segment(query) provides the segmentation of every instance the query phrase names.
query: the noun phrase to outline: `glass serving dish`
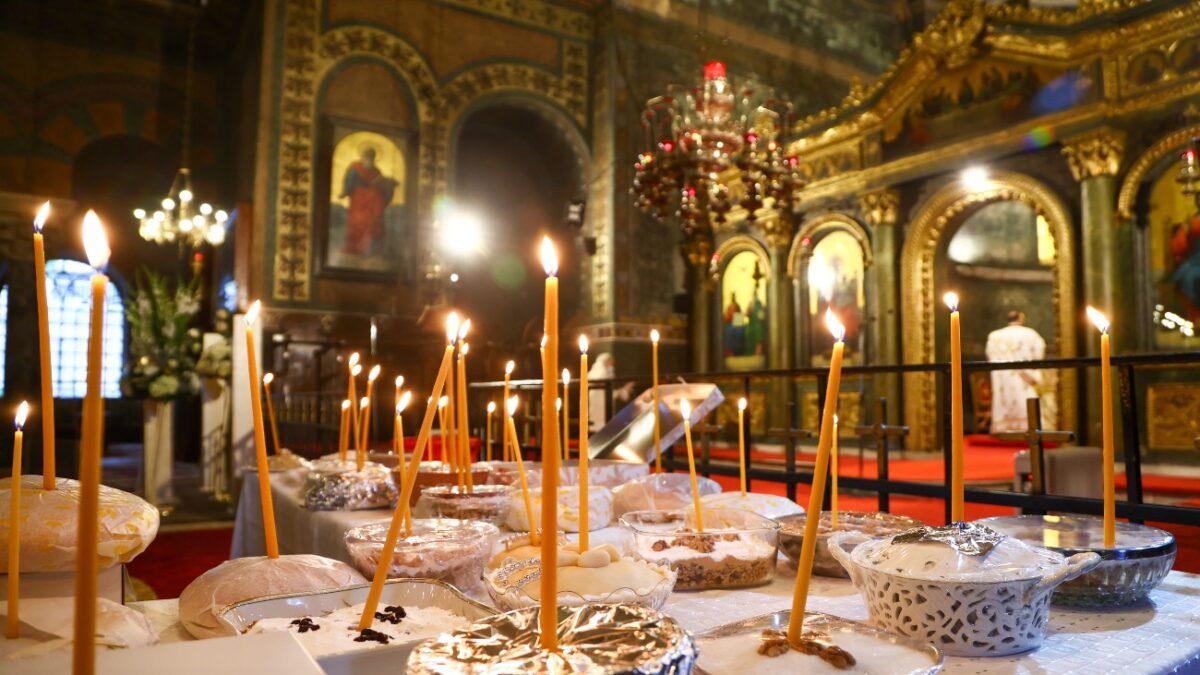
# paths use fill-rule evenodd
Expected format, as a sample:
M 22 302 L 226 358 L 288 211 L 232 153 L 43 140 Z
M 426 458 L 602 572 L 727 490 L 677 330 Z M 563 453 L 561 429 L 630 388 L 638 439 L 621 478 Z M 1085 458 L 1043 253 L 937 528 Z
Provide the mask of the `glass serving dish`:
M 362 510 L 394 507 L 398 499 L 399 492 L 390 472 L 382 466 L 367 462 L 362 470 L 343 470 L 327 472 L 311 472 L 307 480 L 304 497 L 305 507 L 311 511 Z
M 421 578 L 442 580 L 467 593 L 481 593 L 483 570 L 492 553 L 499 531 L 497 527 L 487 522 L 441 518 L 421 519 L 413 520 L 413 535 L 400 537 L 391 558 L 388 578 Z M 380 561 L 384 542 L 390 522 L 386 520 L 350 529 L 344 536 L 345 546 L 356 568 L 368 578 L 372 578 Z
M 649 466 L 644 463 L 634 463 L 611 460 L 601 460 L 591 459 L 588 464 L 589 486 L 614 488 L 627 482 L 641 478 L 648 474 Z M 492 482 L 507 484 L 519 484 L 519 472 L 515 462 L 508 462 L 492 461 Z M 580 464 L 578 460 L 573 459 L 561 463 L 559 485 L 564 486 L 578 485 L 580 481 Z M 541 486 L 542 471 L 540 462 L 524 462 L 530 488 Z
M 593 548 L 589 555 L 606 554 L 608 562 L 605 566 L 586 566 L 573 562 L 558 565 L 558 606 L 577 606 L 590 603 L 625 603 L 639 605 L 656 610 L 662 608 L 674 588 L 677 576 L 670 568 L 648 561 L 620 555 L 612 545 Z M 522 559 L 508 558 L 499 566 L 489 570 L 485 577 L 485 587 L 495 606 L 503 611 L 535 606 L 540 602 L 539 585 L 541 566 L 539 557 Z M 571 551 L 569 547 L 560 551 L 560 556 Z
M 857 663 L 846 669 L 838 669 L 821 657 L 791 650 L 775 657 L 759 654 L 762 632 L 770 630 L 787 632 L 791 610 L 783 610 L 710 629 L 695 636 L 700 655 L 695 671 L 699 675 L 723 675 L 731 673 L 847 673 L 853 675 L 932 675 L 942 669 L 944 658 L 937 648 L 928 642 L 891 633 L 869 625 L 821 613 L 805 612 L 804 634 L 820 633 L 821 644 L 833 644 L 851 655 Z
M 475 486 L 471 489 L 461 488 L 456 485 L 438 485 L 427 487 L 421 495 L 436 517 L 484 521 L 498 526 L 503 523 L 508 514 L 511 493 L 516 490 L 511 486 L 483 484 Z
M 839 511 L 838 531 L 852 533 L 856 536 L 845 538 L 844 548 L 848 553 L 857 544 L 875 537 L 893 535 L 924 524 L 909 517 L 879 512 Z M 819 523 L 813 567 L 813 574 L 839 578 L 849 578 L 849 574 L 828 550 L 829 537 L 835 531 L 832 527 L 832 511 L 823 511 Z M 798 563 L 802 547 L 807 514 L 797 514 L 777 518 L 780 525 L 780 548 L 792 563 Z
M 451 470 L 450 465 L 440 461 L 422 461 L 410 499 L 410 506 L 415 506 L 425 488 L 437 485 L 458 485 L 458 473 Z M 477 486 L 487 484 L 490 470 L 487 464 L 483 462 L 476 462 L 471 467 L 473 484 Z M 397 485 L 401 486 L 399 468 L 393 467 L 391 471 Z
M 1052 604 L 1091 607 L 1118 606 L 1139 601 L 1156 588 L 1170 571 L 1176 557 L 1177 548 L 1174 536 L 1167 531 L 1139 524 L 1120 521 L 1116 523 L 1115 547 L 1104 547 L 1103 518 L 1067 514 L 1063 515 L 1024 515 L 985 518 L 978 522 L 1002 533 L 1030 544 L 1044 547 L 1067 556 L 1082 552 L 1096 552 L 1102 561 L 1093 569 L 1057 587 L 1052 598 Z
M 560 486 L 557 492 L 557 510 L 559 527 L 565 532 L 579 532 L 582 526 L 581 520 L 580 491 L 579 486 Z M 588 530 L 593 531 L 608 527 L 613 519 L 613 501 L 612 492 L 606 488 L 597 486 L 590 486 L 588 492 Z M 519 488 L 512 491 L 509 497 L 510 503 L 505 524 L 508 529 L 514 531 L 529 531 L 529 524 L 523 494 Z M 541 488 L 530 488 L 530 503 L 534 523 L 540 523 L 543 494 Z
M 767 584 L 774 576 L 778 545 L 779 523 L 749 511 L 734 509 L 703 509 L 704 532 L 697 532 L 694 512 L 691 508 L 672 511 L 635 511 L 624 514 L 619 522 L 632 536 L 632 551 L 634 556 L 668 567 L 677 573 L 676 589 L 736 588 Z

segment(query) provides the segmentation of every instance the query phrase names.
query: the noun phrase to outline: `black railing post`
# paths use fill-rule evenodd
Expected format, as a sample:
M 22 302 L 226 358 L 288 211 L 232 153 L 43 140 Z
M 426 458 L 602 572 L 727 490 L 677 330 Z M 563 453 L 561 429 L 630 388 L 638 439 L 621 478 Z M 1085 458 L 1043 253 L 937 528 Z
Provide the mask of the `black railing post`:
M 1143 484 L 1142 480 L 1139 417 L 1135 391 L 1136 383 L 1133 365 L 1123 365 L 1118 367 L 1118 386 L 1122 418 L 1123 438 L 1124 446 L 1123 451 L 1126 481 L 1127 501 L 1136 504 L 1143 503 Z

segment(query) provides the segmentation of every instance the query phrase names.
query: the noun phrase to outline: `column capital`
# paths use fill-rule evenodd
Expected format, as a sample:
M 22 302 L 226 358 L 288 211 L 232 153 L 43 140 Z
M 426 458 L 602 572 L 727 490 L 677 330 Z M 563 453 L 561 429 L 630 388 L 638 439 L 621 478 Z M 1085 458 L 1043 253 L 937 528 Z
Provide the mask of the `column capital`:
M 790 217 L 782 213 L 778 213 L 773 217 L 759 220 L 759 225 L 762 230 L 769 249 L 786 253 L 790 249 L 795 232 L 794 223 Z
M 690 233 L 685 233 L 679 244 L 680 250 L 686 262 L 689 266 L 707 269 L 710 263 L 714 249 L 714 241 L 711 231 L 694 231 Z
M 1076 181 L 1081 181 L 1088 178 L 1104 176 L 1114 176 L 1118 173 L 1125 149 L 1125 133 L 1119 130 L 1105 128 L 1068 138 L 1063 141 L 1062 152 Z
M 863 194 L 859 198 L 859 207 L 865 222 L 873 228 L 895 225 L 898 221 L 900 191 L 893 189 L 882 189 L 876 191 Z

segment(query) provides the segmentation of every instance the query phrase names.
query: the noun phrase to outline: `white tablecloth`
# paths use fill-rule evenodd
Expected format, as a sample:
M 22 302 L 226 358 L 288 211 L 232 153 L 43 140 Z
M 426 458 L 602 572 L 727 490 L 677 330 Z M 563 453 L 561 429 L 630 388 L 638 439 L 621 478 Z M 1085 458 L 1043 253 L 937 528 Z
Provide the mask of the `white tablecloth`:
M 1020 656 L 983 659 L 947 657 L 945 672 L 1008 675 L 1070 674 L 1200 673 L 1200 575 L 1172 572 L 1145 602 L 1130 607 L 1112 610 L 1052 608 L 1048 636 L 1040 649 Z M 309 512 L 302 506 L 300 481 L 286 473 L 271 475 L 280 550 L 284 553 L 315 553 L 349 562 L 342 543 L 342 534 L 352 526 L 389 517 L 389 511 Z M 771 585 L 749 589 L 674 593 L 663 610 L 693 633 L 790 607 L 795 568 L 782 561 Z M 814 576 L 808 608 L 855 620 L 867 620 L 866 604 L 848 581 Z M 264 555 L 264 548 L 256 478 L 248 473 L 238 510 L 232 556 Z M 148 613 L 164 641 L 187 638 L 174 619 L 175 600 L 136 604 Z M 616 527 L 593 533 L 593 539 L 605 539 L 620 534 Z

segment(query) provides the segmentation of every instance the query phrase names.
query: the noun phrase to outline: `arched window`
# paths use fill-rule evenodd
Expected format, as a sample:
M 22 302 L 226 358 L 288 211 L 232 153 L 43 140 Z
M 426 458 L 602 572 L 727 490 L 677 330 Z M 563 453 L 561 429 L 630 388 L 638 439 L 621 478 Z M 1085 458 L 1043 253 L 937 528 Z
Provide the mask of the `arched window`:
M 6 378 L 6 358 L 7 336 L 8 298 L 8 285 L 6 284 L 0 286 L 0 397 L 4 394 Z
M 91 301 L 90 280 L 95 271 L 88 265 L 75 260 L 58 259 L 46 262 L 48 317 L 53 370 L 54 393 L 57 398 L 83 398 L 86 392 L 87 347 Z M 116 398 L 120 396 L 119 382 L 123 364 L 125 339 L 124 307 L 119 291 L 110 283 L 106 295 L 102 352 L 103 358 L 101 393 L 106 398 Z

